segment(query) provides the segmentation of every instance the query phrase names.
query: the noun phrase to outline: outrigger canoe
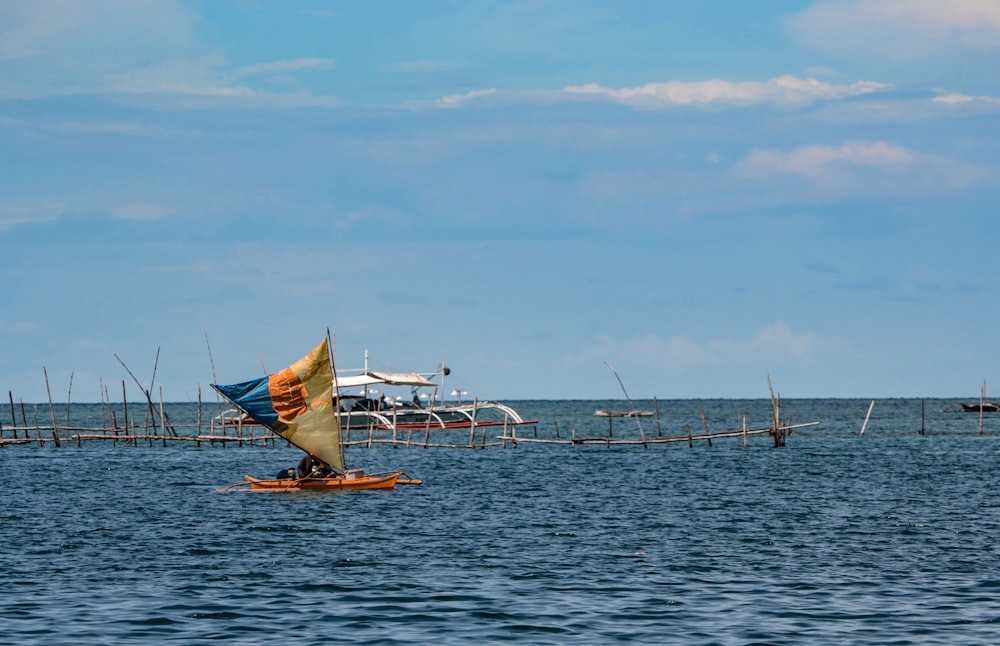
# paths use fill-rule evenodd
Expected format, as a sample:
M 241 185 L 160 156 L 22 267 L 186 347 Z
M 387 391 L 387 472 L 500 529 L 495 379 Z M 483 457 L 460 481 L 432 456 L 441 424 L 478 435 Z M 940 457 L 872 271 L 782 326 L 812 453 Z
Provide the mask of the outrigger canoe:
M 245 479 L 253 490 L 291 491 L 304 490 L 316 491 L 343 490 L 392 489 L 398 484 L 421 485 L 422 481 L 410 478 L 402 472 L 383 473 L 367 475 L 359 474 L 350 471 L 345 475 L 330 477 L 309 477 L 298 479 L 260 479 L 245 475 Z
M 251 381 L 226 385 L 212 384 L 213 388 L 237 407 L 241 414 L 259 423 L 304 451 L 306 455 L 296 469 L 284 469 L 273 479 L 261 479 L 244 476 L 251 489 L 279 491 L 298 490 L 351 490 L 392 489 L 397 484 L 423 484 L 399 471 L 389 471 L 368 475 L 361 469 L 346 468 L 341 433 L 333 403 L 333 369 L 328 336 L 308 354 L 284 370 Z

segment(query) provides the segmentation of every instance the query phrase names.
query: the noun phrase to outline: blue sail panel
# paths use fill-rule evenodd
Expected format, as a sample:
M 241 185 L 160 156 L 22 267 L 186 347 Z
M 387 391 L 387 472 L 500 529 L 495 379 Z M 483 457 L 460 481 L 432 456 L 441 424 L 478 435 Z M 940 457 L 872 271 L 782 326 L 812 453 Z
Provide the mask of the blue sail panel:
M 274 408 L 268 385 L 269 377 L 263 377 L 258 379 L 237 384 L 227 385 L 212 385 L 224 396 L 237 405 L 258 422 L 271 427 L 278 418 L 278 415 Z

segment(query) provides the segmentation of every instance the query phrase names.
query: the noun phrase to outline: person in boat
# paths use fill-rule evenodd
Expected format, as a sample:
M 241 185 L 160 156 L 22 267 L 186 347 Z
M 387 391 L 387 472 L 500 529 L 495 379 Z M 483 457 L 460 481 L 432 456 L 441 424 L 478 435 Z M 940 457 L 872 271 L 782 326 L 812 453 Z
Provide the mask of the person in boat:
M 308 477 L 319 478 L 330 477 L 333 473 L 333 469 L 327 464 L 321 460 L 307 453 L 300 461 L 296 469 L 296 474 L 299 479 Z
M 413 400 L 412 399 L 413 405 L 417 408 L 421 408 L 422 406 L 418 393 L 414 393 Z
M 289 467 L 281 470 L 276 474 L 275 479 L 280 480 L 292 480 L 296 479 L 296 467 Z

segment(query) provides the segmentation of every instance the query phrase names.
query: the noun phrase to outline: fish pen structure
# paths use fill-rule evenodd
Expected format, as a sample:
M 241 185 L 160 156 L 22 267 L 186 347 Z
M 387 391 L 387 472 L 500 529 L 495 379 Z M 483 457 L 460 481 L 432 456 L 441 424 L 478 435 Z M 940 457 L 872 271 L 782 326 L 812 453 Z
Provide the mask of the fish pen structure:
M 341 423 L 342 445 L 353 448 L 395 447 L 484 449 L 492 447 L 513 448 L 523 444 L 578 446 L 613 446 L 705 443 L 709 447 L 718 440 L 748 444 L 752 438 L 768 436 L 774 447 L 784 446 L 786 438 L 803 429 L 820 425 L 818 421 L 795 423 L 782 413 L 780 396 L 774 393 L 768 380 L 770 398 L 747 400 L 737 407 L 735 418 L 726 412 L 729 400 L 665 400 L 673 418 L 668 432 L 662 402 L 656 398 L 636 403 L 626 396 L 627 407 L 619 400 L 559 400 L 521 403 L 535 412 L 529 420 L 502 412 L 504 407 L 473 401 L 465 425 L 458 426 L 440 416 L 428 415 L 421 424 L 399 417 L 394 424 L 375 423 L 379 416 L 369 416 L 366 424 Z M 9 391 L 7 401 L 0 400 L 0 448 L 14 445 L 55 446 L 106 443 L 116 446 L 288 447 L 290 443 L 236 409 L 218 401 L 202 402 L 200 387 L 197 402 L 163 402 L 162 390 L 156 402 L 145 387 L 138 401 L 129 401 L 123 380 L 119 402 L 113 402 L 103 386 L 101 403 L 52 402 L 26 404 Z M 927 423 L 924 399 L 885 401 L 877 407 L 867 400 L 829 400 L 827 407 L 808 404 L 806 416 L 824 418 L 824 434 L 847 434 L 864 437 L 870 422 L 877 433 L 883 428 L 897 432 L 911 414 L 901 406 L 915 407 L 919 414 L 911 421 L 915 435 L 998 435 L 987 427 L 1000 424 L 1000 416 L 981 405 L 970 415 L 967 407 L 939 399 L 938 408 Z M 987 401 L 984 385 L 978 403 Z
M 149 397 L 140 403 L 128 402 L 123 385 L 121 403 L 71 404 L 57 407 L 51 400 L 46 404 L 15 403 L 12 391 L 8 393 L 9 404 L 0 407 L 0 426 L 0 446 L 29 444 L 61 446 L 100 442 L 126 446 L 154 446 L 187 445 L 215 447 L 236 446 L 289 446 L 288 442 L 235 408 L 224 408 L 217 402 L 207 404 L 199 400 L 193 403 L 175 403 L 155 402 Z M 489 447 L 513 448 L 522 443 L 576 446 L 581 445 L 650 445 L 687 442 L 689 446 L 724 438 L 742 438 L 745 446 L 750 436 L 771 435 L 775 447 L 783 446 L 787 435 L 797 429 L 818 425 L 819 421 L 796 425 L 781 421 L 779 398 L 772 397 L 771 419 L 768 424 L 749 427 L 745 414 L 738 428 L 711 432 L 703 410 L 701 414 L 702 429 L 693 433 L 689 424 L 682 435 L 664 435 L 658 400 L 654 400 L 654 415 L 608 415 L 606 433 L 595 434 L 592 427 L 579 434 L 574 423 L 566 436 L 561 430 L 559 420 L 553 416 L 551 429 L 540 429 L 537 420 L 479 417 L 473 404 L 470 422 L 463 426 L 435 425 L 429 415 L 425 424 L 378 425 L 371 423 L 365 428 L 341 427 L 343 446 L 372 448 L 377 445 L 408 448 L 454 448 L 483 449 Z M 635 422 L 638 433 L 613 427 L 616 421 Z M 655 432 L 646 432 L 640 418 L 655 423 Z

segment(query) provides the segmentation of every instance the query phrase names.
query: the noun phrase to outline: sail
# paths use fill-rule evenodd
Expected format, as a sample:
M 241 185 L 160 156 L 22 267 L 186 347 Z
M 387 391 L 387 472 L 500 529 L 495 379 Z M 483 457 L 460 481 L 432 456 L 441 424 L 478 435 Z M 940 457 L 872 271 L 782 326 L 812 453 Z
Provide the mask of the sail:
M 330 358 L 328 338 L 324 340 L 308 354 L 284 370 L 252 381 L 229 385 L 211 385 L 221 394 L 256 420 L 304 451 L 322 460 L 338 471 L 345 471 L 340 429 L 332 400 L 333 375 Z

